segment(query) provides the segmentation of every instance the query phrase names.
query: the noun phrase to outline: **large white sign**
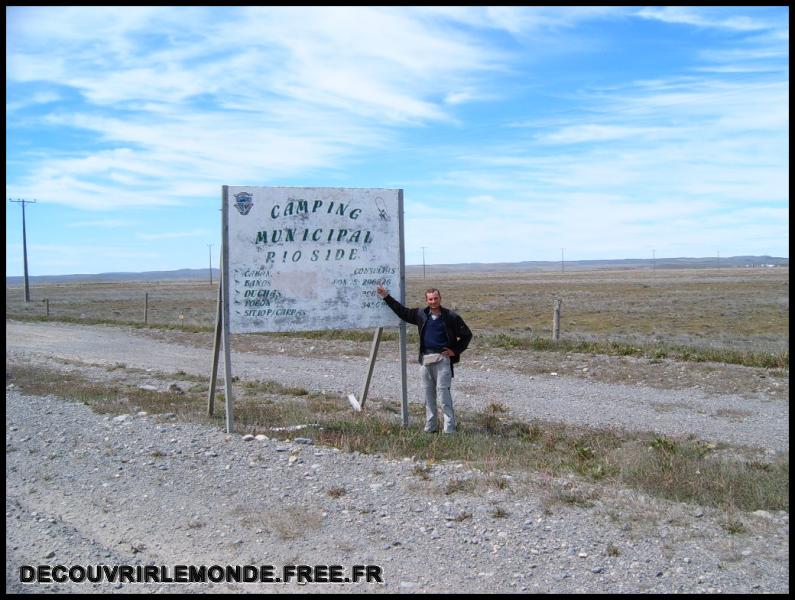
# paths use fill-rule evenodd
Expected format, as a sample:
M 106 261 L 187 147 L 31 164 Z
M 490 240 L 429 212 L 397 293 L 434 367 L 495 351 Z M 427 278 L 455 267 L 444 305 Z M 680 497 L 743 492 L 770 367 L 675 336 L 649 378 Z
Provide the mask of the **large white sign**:
M 225 297 L 229 299 L 229 333 L 240 333 L 372 328 L 399 325 L 399 319 L 376 294 L 376 285 L 384 285 L 396 299 L 402 298 L 402 189 L 378 189 L 270 187 L 228 186 L 223 208 L 225 245 L 228 256 L 228 271 L 225 281 Z

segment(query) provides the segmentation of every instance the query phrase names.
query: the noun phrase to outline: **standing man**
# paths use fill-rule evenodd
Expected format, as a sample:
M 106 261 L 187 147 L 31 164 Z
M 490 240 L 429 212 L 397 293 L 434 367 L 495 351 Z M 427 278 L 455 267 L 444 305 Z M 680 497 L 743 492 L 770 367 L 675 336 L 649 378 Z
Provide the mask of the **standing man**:
M 425 402 L 426 414 L 425 432 L 438 432 L 437 411 L 437 393 L 441 398 L 444 416 L 444 433 L 454 433 L 456 424 L 451 393 L 451 380 L 453 376 L 453 364 L 459 362 L 461 353 L 467 348 L 472 338 L 472 333 L 461 317 L 455 312 L 441 306 L 441 295 L 438 289 L 428 289 L 425 294 L 427 306 L 423 308 L 408 308 L 389 295 L 388 290 L 379 285 L 376 289 L 378 294 L 401 319 L 418 327 L 420 343 L 419 356 L 421 379 Z

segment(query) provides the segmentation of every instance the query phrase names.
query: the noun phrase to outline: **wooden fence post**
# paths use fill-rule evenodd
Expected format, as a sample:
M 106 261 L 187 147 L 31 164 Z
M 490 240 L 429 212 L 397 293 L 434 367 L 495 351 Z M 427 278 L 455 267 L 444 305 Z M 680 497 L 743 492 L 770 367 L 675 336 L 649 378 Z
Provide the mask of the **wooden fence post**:
M 560 336 L 560 312 L 562 301 L 561 299 L 555 299 L 555 305 L 553 314 L 553 318 L 552 341 L 558 341 Z
M 47 298 L 44 299 L 46 311 L 46 317 L 49 318 L 50 311 L 49 310 L 49 299 Z
M 148 292 L 146 292 L 145 295 L 145 303 L 144 320 L 144 324 L 147 325 L 148 323 Z

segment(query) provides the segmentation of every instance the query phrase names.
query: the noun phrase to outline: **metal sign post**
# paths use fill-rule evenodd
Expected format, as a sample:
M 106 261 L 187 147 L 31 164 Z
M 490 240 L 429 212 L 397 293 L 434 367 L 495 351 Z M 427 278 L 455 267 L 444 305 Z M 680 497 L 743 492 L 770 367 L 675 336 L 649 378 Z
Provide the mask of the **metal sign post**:
M 222 254 L 222 268 L 223 272 L 221 286 L 223 290 L 222 301 L 222 314 L 223 330 L 222 334 L 224 354 L 225 400 L 226 432 L 231 434 L 234 430 L 234 402 L 232 392 L 232 382 L 230 336 L 230 307 L 229 246 L 229 209 L 228 205 L 229 191 L 229 186 L 225 185 L 222 187 L 223 207 L 222 213 L 223 229 Z
M 402 425 L 407 428 L 409 421 L 407 390 L 406 336 L 406 322 L 401 320 L 399 327 L 401 374 L 401 405 Z M 405 261 L 404 223 L 403 210 L 403 189 L 398 191 L 399 219 L 399 240 L 400 302 L 405 306 L 406 302 Z

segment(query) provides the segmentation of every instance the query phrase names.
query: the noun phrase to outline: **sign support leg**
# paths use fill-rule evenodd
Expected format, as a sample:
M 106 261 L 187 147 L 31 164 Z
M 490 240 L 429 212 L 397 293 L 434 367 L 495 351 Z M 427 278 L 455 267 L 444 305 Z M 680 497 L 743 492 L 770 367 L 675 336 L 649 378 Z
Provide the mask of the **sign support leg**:
M 221 295 L 223 311 L 222 315 L 223 329 L 222 333 L 224 352 L 225 404 L 226 428 L 227 433 L 234 433 L 234 402 L 232 392 L 232 381 L 230 335 L 230 300 L 229 295 L 230 291 L 229 262 L 229 243 L 228 224 L 229 220 L 228 207 L 229 186 L 225 185 L 222 188 L 222 215 L 223 227 L 221 280 L 220 284 L 223 291 Z
M 375 360 L 379 346 L 383 330 L 383 327 L 378 327 L 375 331 L 373 340 L 371 346 L 367 374 L 360 396 L 360 401 L 357 401 L 356 397 L 352 394 L 347 395 L 350 403 L 355 411 L 361 411 L 364 407 L 373 373 Z
M 409 418 L 407 392 L 407 379 L 406 346 L 406 323 L 401 321 L 399 330 L 400 346 L 401 377 L 402 423 L 403 427 L 408 427 L 409 423 Z
M 208 416 L 212 418 L 214 411 L 214 401 L 217 378 L 219 356 L 221 345 L 222 321 L 222 287 L 219 283 L 217 303 L 216 322 L 213 352 L 213 356 L 210 385 L 208 397 Z

